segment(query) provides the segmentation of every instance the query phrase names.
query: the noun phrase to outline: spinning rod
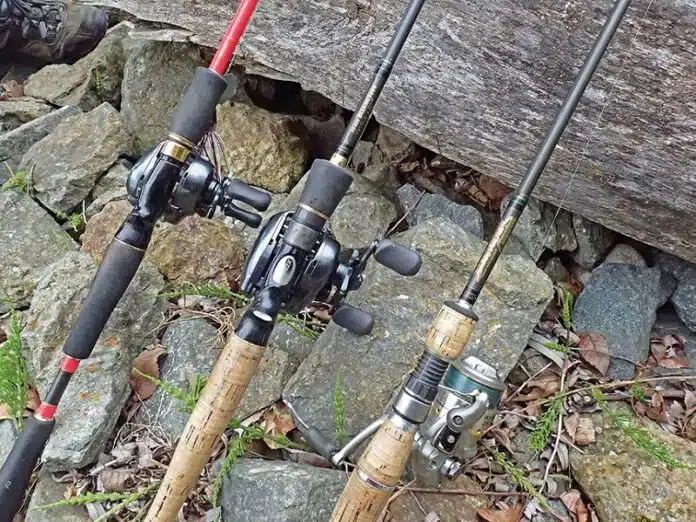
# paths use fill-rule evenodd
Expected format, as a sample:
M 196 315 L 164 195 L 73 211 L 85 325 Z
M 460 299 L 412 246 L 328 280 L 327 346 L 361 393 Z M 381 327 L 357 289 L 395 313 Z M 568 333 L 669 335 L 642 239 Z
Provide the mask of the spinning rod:
M 478 321 L 478 317 L 472 309 L 527 203 L 531 194 L 628 8 L 631 0 L 618 0 L 586 59 L 549 131 L 537 152 L 495 232 L 458 300 L 445 302 L 428 333 L 423 354 L 393 403 L 391 413 L 365 430 L 356 438 L 366 439 L 372 432 L 376 432 L 357 464 L 332 514 L 332 522 L 368 522 L 377 520 L 402 476 L 413 447 L 438 466 L 441 473 L 452 477 L 462 466 L 453 456 L 460 438 L 466 435 L 475 420 L 481 417 L 487 408 L 494 407 L 504 388 L 493 367 L 471 356 L 462 363 L 456 362 L 462 354 Z M 357 447 L 360 440 L 348 443 L 351 448 Z M 434 401 L 440 406 L 431 410 Z M 348 456 L 343 451 L 341 458 Z
M 194 487 L 217 442 L 227 427 L 261 360 L 280 312 L 297 313 L 317 300 L 331 303 L 334 323 L 360 335 L 369 333 L 375 323 L 369 313 L 341 302 L 348 292 L 359 288 L 362 282 L 362 272 L 369 257 L 404 276 L 416 275 L 422 264 L 417 252 L 384 239 L 375 241 L 366 252 L 354 251 L 348 261 L 341 262 L 339 245 L 328 228 L 327 223 L 351 185 L 354 177 L 345 168 L 371 117 L 374 108 L 421 10 L 425 0 L 411 0 L 360 104 L 355 112 L 335 153 L 330 160 L 315 160 L 307 174 L 307 181 L 296 210 L 274 215 L 261 231 L 243 269 L 241 290 L 254 297 L 254 301 L 228 340 L 185 427 L 167 471 L 145 520 L 149 522 L 170 522 L 176 519 L 179 510 Z
M 0 522 L 10 522 L 21 506 L 33 471 L 55 426 L 55 414 L 65 391 L 81 361 L 90 356 L 109 318 L 134 276 L 143 259 L 156 223 L 161 217 L 170 222 L 177 222 L 187 215 L 197 214 L 210 218 L 219 207 L 226 215 L 240 220 L 253 227 L 259 227 L 261 216 L 237 206 L 235 202 L 240 201 L 260 211 L 267 210 L 271 196 L 241 182 L 227 178 L 218 179 L 214 166 L 196 147 L 214 121 L 216 106 L 227 85 L 223 77 L 229 66 L 238 43 L 249 24 L 259 0 L 242 0 L 209 68 L 198 68 L 188 89 L 180 101 L 172 121 L 167 139 L 144 155 L 131 171 L 127 184 L 129 199 L 134 208 L 116 234 L 101 262 L 79 316 L 64 345 L 59 372 L 46 396 L 34 415 L 29 418 L 0 471 Z

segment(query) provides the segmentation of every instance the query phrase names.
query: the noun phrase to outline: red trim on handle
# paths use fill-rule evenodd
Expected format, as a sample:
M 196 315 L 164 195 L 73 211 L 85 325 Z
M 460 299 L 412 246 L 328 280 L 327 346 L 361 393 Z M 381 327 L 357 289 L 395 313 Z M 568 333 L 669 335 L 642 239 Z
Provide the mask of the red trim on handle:
M 75 373 L 81 361 L 78 359 L 66 355 L 65 354 L 61 360 L 60 367 L 63 372 L 71 374 Z
M 56 405 L 52 405 L 42 402 L 38 408 L 35 413 L 35 415 L 39 420 L 48 421 L 53 419 L 58 406 Z
M 239 41 L 248 27 L 254 12 L 260 0 L 242 0 L 237 10 L 235 15 L 222 39 L 219 47 L 209 67 L 212 70 L 222 77 L 225 74 L 231 62 Z

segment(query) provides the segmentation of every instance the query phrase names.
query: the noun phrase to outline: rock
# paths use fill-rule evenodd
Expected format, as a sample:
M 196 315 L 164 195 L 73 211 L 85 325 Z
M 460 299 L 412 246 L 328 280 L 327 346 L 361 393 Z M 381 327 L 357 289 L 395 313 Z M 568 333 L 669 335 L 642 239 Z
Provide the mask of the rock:
M 589 332 L 599 333 L 607 340 L 610 354 L 635 362 L 646 360 L 650 346 L 650 332 L 656 317 L 656 311 L 659 305 L 660 273 L 658 269 L 622 264 L 606 264 L 595 269 L 587 285 L 578 297 L 573 312 L 573 321 L 578 333 Z M 623 380 L 633 378 L 635 366 L 625 360 L 612 358 L 608 375 L 613 379 Z
M 298 362 L 285 351 L 270 346 L 266 351 L 255 374 L 252 378 L 248 388 L 235 412 L 235 416 L 239 419 L 245 418 L 251 414 L 271 405 L 281 398 L 282 390 L 287 382 L 298 367 Z
M 28 196 L 15 190 L 0 192 L 0 236 L 0 294 L 7 297 L 15 307 L 24 307 L 28 305 L 31 296 L 44 268 L 66 253 L 78 249 L 77 245 L 43 209 Z M 4 307 L 0 303 L 0 309 Z
M 85 230 L 81 237 L 82 247 L 82 251 L 88 253 L 97 263 L 101 260 L 107 247 L 108 247 L 118 229 L 134 207 L 127 201 L 115 201 L 105 205 L 104 209 L 90 218 L 86 225 Z
M 602 263 L 607 264 L 627 264 L 644 267 L 648 265 L 642 255 L 634 248 L 624 243 L 621 243 L 614 246 Z
M 401 495 L 389 504 L 388 510 L 393 521 L 416 521 L 425 520 L 421 509 L 428 513 L 433 512 L 437 514 L 439 522 L 456 522 L 477 520 L 477 510 L 485 506 L 485 499 L 481 497 L 465 495 L 455 495 L 420 493 L 414 493 L 413 495 L 407 494 Z M 461 475 L 455 479 L 446 483 L 446 489 L 458 489 L 475 491 L 480 488 L 468 477 Z M 428 487 L 423 484 L 417 482 L 413 487 Z
M 338 113 L 325 120 L 319 119 L 314 116 L 299 115 L 295 116 L 289 116 L 287 120 L 290 132 L 295 135 L 303 138 L 308 149 L 311 158 L 330 158 L 339 144 L 346 128 L 346 123 L 342 114 Z
M 554 283 L 565 281 L 567 281 L 569 277 L 569 273 L 561 261 L 558 257 L 552 257 L 547 263 L 544 271 Z
M 38 118 L 51 112 L 52 107 L 39 100 L 28 98 L 17 98 L 19 99 L 0 100 L 0 133 L 8 132 L 22 125 Z
M 83 506 L 64 506 L 56 508 L 46 509 L 31 509 L 41 506 L 57 502 L 65 499 L 65 495 L 68 491 L 69 484 L 56 482 L 48 472 L 42 471 L 39 475 L 36 486 L 32 494 L 25 520 L 25 522 L 90 522 L 91 520 Z
M 217 121 L 216 128 L 222 139 L 233 176 L 250 184 L 264 188 L 275 193 L 289 192 L 304 173 L 309 157 L 307 149 L 302 139 L 292 133 L 286 117 L 274 114 L 259 108 L 238 104 L 224 104 L 217 107 Z
M 310 355 L 301 365 L 284 390 L 283 396 L 296 410 L 301 419 L 317 426 L 327 434 L 336 433 L 333 418 L 333 398 L 337 372 L 342 371 L 345 396 L 345 425 L 348 436 L 354 435 L 382 412 L 422 352 L 425 336 L 444 300 L 458 297 L 485 246 L 484 242 L 444 218 L 438 218 L 421 224 L 394 238 L 397 242 L 419 249 L 424 264 L 416 276 L 408 278 L 402 277 L 375 263 L 370 263 L 365 274 L 365 282 L 360 291 L 350 294 L 348 302 L 375 315 L 375 328 L 370 335 L 358 337 L 331 323 L 317 341 Z M 476 306 L 476 312 L 481 318 L 464 356 L 477 355 L 496 367 L 503 378 L 513 368 L 526 345 L 529 335 L 552 296 L 552 286 L 546 275 L 529 260 L 522 257 L 502 255 Z
M 216 362 L 222 347 L 222 339 L 216 328 L 200 318 L 180 320 L 170 326 L 161 341 L 167 352 L 161 366 L 160 379 L 187 391 L 198 375 L 207 378 Z M 160 426 L 170 439 L 174 442 L 181 434 L 191 414 L 185 411 L 181 402 L 159 388 L 152 397 L 145 401 L 137 416 L 138 422 Z
M 353 182 L 346 195 L 337 208 L 329 222 L 332 231 L 343 248 L 363 248 L 369 246 L 375 239 L 384 235 L 397 216 L 393 203 L 386 199 L 376 185 L 360 175 L 353 174 Z M 299 203 L 301 194 L 307 179 L 305 175 L 295 187 L 282 204 L 279 211 L 294 211 Z
M 271 194 L 271 202 L 268 208 L 265 212 L 258 212 L 262 217 L 262 221 L 259 228 L 253 228 L 240 221 L 234 219 L 230 217 L 224 217 L 223 220 L 233 231 L 242 237 L 246 253 L 251 251 L 255 242 L 259 235 L 260 231 L 272 216 L 281 211 L 281 206 L 289 194 Z
M 289 354 L 291 358 L 299 363 L 306 359 L 310 353 L 314 344 L 314 340 L 298 333 L 288 325 L 283 323 L 279 323 L 275 327 L 270 340 L 269 346 L 279 349 Z
M 133 51 L 127 60 L 123 76 L 121 114 L 124 126 L 134 137 L 135 152 L 140 155 L 166 138 L 169 124 L 179 101 L 189 84 L 196 67 L 206 65 L 200 58 L 198 48 L 190 44 L 159 42 L 148 42 Z
M 682 321 L 693 331 L 696 331 L 696 265 L 687 262 L 674 256 L 666 254 L 660 254 L 658 257 L 658 263 L 662 271 L 674 277 L 677 281 L 676 288 L 670 299 Z
M 77 318 L 96 271 L 96 265 L 85 253 L 71 252 L 47 267 L 36 288 L 22 333 L 22 338 L 26 353 L 27 365 L 30 375 L 37 375 L 60 350 Z M 153 266 L 144 262 L 137 272 L 133 281 L 112 314 L 97 345 L 117 346 L 133 359 L 149 343 L 167 307 L 165 300 L 159 296 L 164 287 L 164 281 Z
M 25 153 L 37 142 L 52 132 L 57 126 L 68 118 L 82 113 L 79 108 L 68 106 L 47 114 L 22 125 L 11 131 L 6 133 L 0 134 L 0 162 L 4 163 L 6 162 L 10 169 L 16 170 Z M 0 169 L 0 182 L 4 181 L 7 177 L 4 169 Z
M 2 420 L 0 423 L 0 463 L 4 463 L 12 448 L 17 437 L 16 431 L 13 422 L 9 420 Z
M 262 520 L 266 522 L 324 522 L 329 519 L 335 505 L 345 485 L 347 476 L 343 471 L 319 468 L 297 464 L 287 461 L 267 461 L 260 459 L 241 458 L 236 462 L 224 480 L 219 502 L 222 507 L 222 520 L 228 522 L 245 520 L 249 521 Z
M 81 107 L 84 111 L 90 111 L 105 101 L 116 107 L 120 107 L 121 95 L 121 85 L 126 58 L 123 40 L 128 38 L 128 31 L 133 28 L 133 24 L 126 22 L 111 28 L 93 51 L 72 65 L 60 64 L 47 65 L 31 76 L 25 86 L 25 94 L 47 100 L 54 105 L 63 106 L 69 105 Z
M 179 285 L 188 282 L 194 283 L 211 279 L 223 271 L 238 271 L 242 266 L 244 259 L 244 247 L 242 239 L 220 221 L 208 219 L 195 215 L 186 218 L 176 225 L 160 226 L 154 236 L 148 251 L 147 257 L 169 281 Z
M 571 467 L 573 475 L 594 506 L 600 519 L 615 522 L 656 521 L 689 522 L 693 520 L 696 486 L 693 469 L 668 469 L 645 451 L 638 448 L 628 436 L 616 427 L 608 414 L 593 416 L 595 426 L 602 426 L 601 433 L 598 429 L 596 442 L 584 448 L 584 455 L 571 449 Z M 660 429 L 656 424 L 644 419 L 633 418 L 633 425 L 645 428 L 656 441 L 664 445 L 671 455 L 690 466 L 696 466 L 696 444 Z
M 587 269 L 592 269 L 613 244 L 615 234 L 611 231 L 598 224 L 588 220 L 577 214 L 573 214 L 572 221 L 577 240 L 578 247 L 573 255 L 573 259 L 581 266 Z
M 119 161 L 97 182 L 92 192 L 92 201 L 86 209 L 85 213 L 88 220 L 96 214 L 102 211 L 106 204 L 115 201 L 119 201 L 127 199 L 126 181 L 130 171 L 131 166 L 129 162 Z
M 676 336 L 682 343 L 691 368 L 696 367 L 696 333 L 693 332 L 685 325 L 681 321 L 675 310 L 671 307 L 664 307 L 658 310 L 656 320 L 652 330 L 652 336 L 662 337 L 668 335 Z
M 513 236 L 520 240 L 529 255 L 534 261 L 537 262 L 546 248 L 553 252 L 566 251 L 574 251 L 578 245 L 571 221 L 571 215 L 562 209 L 559 213 L 556 208 L 535 199 L 531 198 L 513 230 Z M 501 204 L 501 215 L 507 207 L 512 195 L 508 195 Z
M 121 125 L 119 114 L 108 102 L 87 113 L 70 118 L 55 128 L 54 132 L 33 145 L 25 154 L 18 168 L 32 173 L 33 184 L 37 197 L 46 207 L 68 213 L 86 198 L 98 180 L 116 161 L 119 157 L 130 150 L 130 140 Z
M 481 239 L 483 239 L 483 220 L 478 210 L 472 206 L 457 204 L 441 194 L 424 194 L 421 200 L 421 191 L 408 183 L 397 190 L 396 194 L 403 212 L 409 212 L 406 219 L 410 227 L 435 217 L 444 217 Z

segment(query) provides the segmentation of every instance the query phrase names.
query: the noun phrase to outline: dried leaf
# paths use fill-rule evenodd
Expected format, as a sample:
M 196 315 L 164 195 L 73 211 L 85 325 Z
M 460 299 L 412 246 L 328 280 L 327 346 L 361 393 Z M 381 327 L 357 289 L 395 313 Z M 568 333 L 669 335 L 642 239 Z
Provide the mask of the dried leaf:
M 560 390 L 560 379 L 555 373 L 550 373 L 548 374 L 543 374 L 535 380 L 529 382 L 526 386 L 532 390 L 526 394 L 521 394 L 511 399 L 512 402 L 525 402 L 538 399 L 543 399 L 554 395 Z
M 582 500 L 580 492 L 576 490 L 569 490 L 561 495 L 561 500 L 571 513 L 575 515 L 577 522 L 589 522 L 590 520 L 589 513 Z
M 520 504 L 514 507 L 501 510 L 497 510 L 486 508 L 479 509 L 476 513 L 487 522 L 518 522 L 522 513 L 524 508 L 524 504 Z
M 112 492 L 123 492 L 128 489 L 127 484 L 128 481 L 131 477 L 131 471 L 122 469 L 106 469 L 99 475 L 105 492 L 109 493 Z
M 685 368 L 689 368 L 689 360 L 685 357 L 675 355 L 674 357 L 669 357 L 664 359 L 659 362 L 659 365 L 666 368 L 676 369 Z
M 440 520 L 441 520 L 438 514 L 434 512 L 430 512 L 424 517 L 423 522 L 440 522 Z
M 664 398 L 662 392 L 657 389 L 653 394 L 650 402 L 647 406 L 646 413 L 649 418 L 658 422 L 667 422 L 668 420 L 667 410 L 664 402 Z
M 296 428 L 295 427 L 293 418 L 291 414 L 280 411 L 275 408 L 272 408 L 264 412 L 262 425 L 266 434 L 271 437 L 276 437 L 280 435 L 285 435 Z M 278 449 L 280 446 L 269 438 L 264 438 L 264 442 L 272 449 Z
M 579 421 L 580 417 L 578 413 L 573 413 L 573 414 L 564 418 L 564 426 L 568 435 L 573 443 L 575 443 L 575 439 Z
M 517 415 L 512 414 L 508 414 L 504 416 L 503 423 L 507 429 L 514 430 L 520 424 L 521 420 L 521 418 Z
M 142 352 L 133 362 L 133 367 L 143 373 L 152 377 L 159 379 L 159 369 L 158 358 L 167 353 L 163 346 L 158 346 L 153 349 Z M 156 390 L 158 386 L 140 375 L 130 375 L 130 384 L 135 394 L 141 400 L 145 400 L 152 396 Z
M 684 436 L 688 439 L 692 441 L 696 441 L 696 415 L 690 418 L 685 427 L 684 432 Z
M 667 347 L 659 340 L 652 340 L 651 343 L 650 350 L 658 365 L 660 364 L 662 360 L 666 357 L 667 353 Z
M 32 412 L 37 410 L 41 402 L 41 400 L 38 391 L 32 385 L 28 391 L 27 409 L 32 411 Z
M 689 417 L 696 411 L 696 393 L 690 390 L 686 389 L 685 394 L 684 400 L 686 408 L 686 416 Z
M 582 335 L 579 345 L 580 353 L 582 358 L 596 369 L 604 376 L 609 369 L 610 359 L 608 345 L 604 337 L 596 333 L 590 333 Z
M 595 428 L 591 417 L 585 416 L 579 418 L 579 420 L 576 433 L 575 442 L 578 446 L 586 446 L 596 441 L 595 433 Z

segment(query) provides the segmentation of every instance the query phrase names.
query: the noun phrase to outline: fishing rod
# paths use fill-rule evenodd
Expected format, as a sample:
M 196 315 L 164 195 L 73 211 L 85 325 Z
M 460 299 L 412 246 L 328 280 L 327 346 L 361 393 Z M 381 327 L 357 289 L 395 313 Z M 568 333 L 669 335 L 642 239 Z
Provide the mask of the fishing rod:
M 340 465 L 367 439 L 373 436 L 358 462 L 332 514 L 332 522 L 368 522 L 377 520 L 403 475 L 411 452 L 426 462 L 426 469 L 448 477 L 454 477 L 462 469 L 461 450 L 475 451 L 475 443 L 470 430 L 489 408 L 495 407 L 504 389 L 504 384 L 493 367 L 474 357 L 460 358 L 477 324 L 478 317 L 473 308 L 484 286 L 548 162 L 623 18 L 630 4 L 630 0 L 617 0 L 544 140 L 527 170 L 517 190 L 458 300 L 444 303 L 426 337 L 425 348 L 416 366 L 395 398 L 389 413 L 375 421 L 339 450 L 317 429 L 299 422 L 306 439 L 335 465 Z
M 216 106 L 227 86 L 224 78 L 238 43 L 250 22 L 259 0 L 242 0 L 209 67 L 197 67 L 190 85 L 180 101 L 170 125 L 168 138 L 145 154 L 132 169 L 127 181 L 128 196 L 133 209 L 115 235 L 104 256 L 78 318 L 65 343 L 57 377 L 34 415 L 29 418 L 0 471 L 0 522 L 9 522 L 20 508 L 33 471 L 55 426 L 55 414 L 63 394 L 81 361 L 89 357 L 109 318 L 142 262 L 156 223 L 160 218 L 176 223 L 188 215 L 212 216 L 218 208 L 226 215 L 237 219 L 255 228 L 261 224 L 261 215 L 236 205 L 242 202 L 259 211 L 267 210 L 271 196 L 240 181 L 219 177 L 216 168 L 196 147 L 214 122 Z
M 353 182 L 352 174 L 345 168 L 368 124 L 375 106 L 422 8 L 425 0 L 411 0 L 359 106 L 355 112 L 331 160 L 316 159 L 310 168 L 299 204 L 294 211 L 280 213 L 271 218 L 260 233 L 243 269 L 241 290 L 255 297 L 254 301 L 228 340 L 185 427 L 167 471 L 146 518 L 146 522 L 170 522 L 174 520 L 212 453 L 213 448 L 226 429 L 262 357 L 280 312 L 297 313 L 317 300 L 331 303 L 333 322 L 358 335 L 369 334 L 375 322 L 368 312 L 342 302 L 348 292 L 358 289 L 362 283 L 362 272 L 370 258 L 404 276 L 414 276 L 422 266 L 418 252 L 384 239 L 376 239 L 365 252 L 354 250 L 347 260 L 341 261 L 341 248 L 326 224 Z

